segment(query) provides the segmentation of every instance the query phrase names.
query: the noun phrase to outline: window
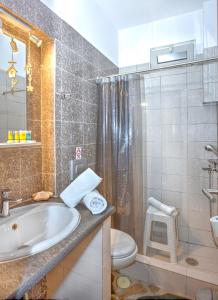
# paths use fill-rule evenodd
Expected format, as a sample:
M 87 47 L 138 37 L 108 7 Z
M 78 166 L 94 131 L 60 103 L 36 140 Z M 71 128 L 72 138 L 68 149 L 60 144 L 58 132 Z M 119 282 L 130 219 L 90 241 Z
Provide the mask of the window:
M 195 41 L 188 41 L 188 42 L 169 45 L 163 47 L 153 48 L 150 49 L 150 62 L 151 68 L 158 68 L 164 66 L 174 65 L 179 63 L 180 62 L 186 62 L 193 61 L 194 59 L 194 55 Z

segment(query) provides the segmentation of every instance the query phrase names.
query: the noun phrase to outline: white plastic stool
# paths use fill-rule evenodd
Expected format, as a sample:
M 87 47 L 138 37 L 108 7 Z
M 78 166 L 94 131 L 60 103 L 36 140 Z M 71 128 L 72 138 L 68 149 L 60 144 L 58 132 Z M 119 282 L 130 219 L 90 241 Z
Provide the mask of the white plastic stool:
M 170 259 L 171 263 L 176 263 L 177 261 L 177 256 L 176 252 L 177 244 L 177 228 L 176 219 L 178 214 L 177 212 L 173 215 L 170 216 L 161 211 L 160 211 L 155 208 L 151 206 L 147 209 L 146 216 L 144 234 L 144 254 L 146 255 L 147 251 L 147 247 L 149 247 L 161 250 L 170 252 Z M 151 239 L 152 229 L 152 222 L 158 222 L 165 223 L 167 227 L 167 244 L 152 241 Z

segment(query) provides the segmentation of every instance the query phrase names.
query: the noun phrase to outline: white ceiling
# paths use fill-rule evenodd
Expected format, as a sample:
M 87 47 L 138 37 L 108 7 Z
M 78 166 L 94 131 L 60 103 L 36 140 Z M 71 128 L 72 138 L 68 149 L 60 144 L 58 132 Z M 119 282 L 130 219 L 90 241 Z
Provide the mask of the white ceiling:
M 202 3 L 206 0 L 95 0 L 103 10 L 113 24 L 117 29 L 125 28 L 135 26 L 149 22 L 185 13 L 199 9 L 202 7 Z

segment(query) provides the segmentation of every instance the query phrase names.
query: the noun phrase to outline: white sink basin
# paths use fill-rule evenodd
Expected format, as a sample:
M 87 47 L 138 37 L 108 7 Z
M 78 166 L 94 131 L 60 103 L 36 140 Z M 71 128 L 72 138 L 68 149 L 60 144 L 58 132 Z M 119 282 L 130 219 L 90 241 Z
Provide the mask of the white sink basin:
M 67 207 L 63 204 L 59 203 L 44 203 L 42 204 L 34 204 L 12 209 L 9 217 L 0 219 L 0 262 L 9 261 L 22 258 L 27 256 L 31 256 L 47 249 L 61 241 L 76 229 L 80 222 L 80 214 L 76 209 Z

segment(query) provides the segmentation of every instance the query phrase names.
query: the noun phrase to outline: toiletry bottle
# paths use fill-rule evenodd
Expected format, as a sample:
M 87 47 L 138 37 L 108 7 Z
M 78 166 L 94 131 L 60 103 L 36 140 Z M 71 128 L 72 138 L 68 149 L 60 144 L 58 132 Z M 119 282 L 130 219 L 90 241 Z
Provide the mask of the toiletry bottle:
M 7 142 L 9 143 L 13 143 L 14 142 L 14 138 L 13 131 L 9 130 L 11 131 L 8 131 L 8 137 Z
M 19 133 L 19 138 L 20 142 L 26 142 L 26 131 L 24 130 L 20 130 Z
M 32 132 L 28 130 L 26 132 L 26 141 L 32 141 Z
M 20 140 L 19 137 L 19 131 L 14 131 L 14 140 L 17 144 Z

